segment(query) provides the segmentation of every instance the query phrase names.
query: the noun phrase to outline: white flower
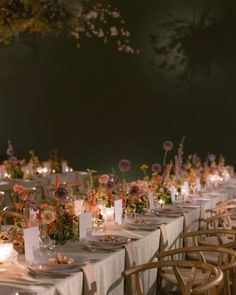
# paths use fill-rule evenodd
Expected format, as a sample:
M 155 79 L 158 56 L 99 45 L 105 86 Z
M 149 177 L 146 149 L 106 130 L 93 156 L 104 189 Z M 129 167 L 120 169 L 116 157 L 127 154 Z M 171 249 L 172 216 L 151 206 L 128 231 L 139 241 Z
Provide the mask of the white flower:
M 117 36 L 118 35 L 118 31 L 116 27 L 112 27 L 110 28 L 111 36 Z
M 114 12 L 111 12 L 111 15 L 115 18 L 119 18 L 120 17 L 120 13 L 116 11 L 112 11 Z
M 125 48 L 125 52 L 130 53 L 128 52 L 133 53 L 134 53 L 134 51 L 130 46 L 126 46 Z
M 130 32 L 129 31 L 125 31 L 121 34 L 128 37 L 130 36 Z
M 95 18 L 93 19 L 96 19 L 98 15 L 99 14 L 95 11 L 90 11 L 86 16 L 86 18 L 87 20 Z
M 54 212 L 53 212 L 49 210 L 45 210 L 42 215 L 42 223 L 47 224 L 49 224 L 55 221 L 56 218 Z
M 98 35 L 96 35 L 100 38 L 104 37 L 104 33 L 102 29 L 99 29 Z

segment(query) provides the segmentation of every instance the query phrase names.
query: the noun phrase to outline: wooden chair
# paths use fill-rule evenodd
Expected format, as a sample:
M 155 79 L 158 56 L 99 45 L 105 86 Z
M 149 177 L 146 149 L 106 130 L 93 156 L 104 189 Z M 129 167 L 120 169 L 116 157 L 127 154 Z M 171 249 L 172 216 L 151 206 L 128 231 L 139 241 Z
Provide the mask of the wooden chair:
M 221 204 L 221 205 L 216 207 L 212 209 L 212 213 L 217 215 L 220 214 L 226 213 L 230 211 L 232 211 L 236 212 L 236 203 L 231 203 L 233 204 Z
M 180 237 L 184 239 L 184 241 L 189 240 L 187 244 L 193 246 L 208 245 L 212 245 L 224 247 L 233 248 L 236 246 L 236 230 L 232 229 L 217 228 L 213 229 L 208 229 L 192 232 L 187 232 L 180 235 Z
M 236 212 L 229 212 L 225 213 L 212 216 L 206 219 L 202 219 L 203 229 L 225 229 L 232 229 L 234 224 L 234 222 L 233 218 L 235 217 L 236 219 Z
M 220 268 L 214 266 L 210 264 L 196 261 L 179 261 L 161 261 L 144 264 L 127 270 L 121 274 L 125 277 L 129 277 L 133 275 L 135 279 L 135 283 L 136 289 L 138 295 L 144 295 L 140 278 L 140 273 L 152 269 L 157 269 L 158 273 L 167 271 L 172 270 L 175 277 L 176 282 L 179 288 L 179 292 L 174 291 L 175 294 L 190 295 L 204 294 L 209 295 L 217 295 L 219 291 L 222 284 L 223 278 L 223 274 Z M 199 272 L 203 274 L 204 278 L 201 282 L 195 283 L 196 275 Z M 163 288 L 157 290 L 159 294 L 174 294 L 170 291 L 166 292 Z M 183 277 L 181 273 L 183 269 L 187 274 L 188 272 L 188 277 Z
M 236 255 L 236 251 L 228 248 L 215 246 L 199 246 L 197 247 L 189 247 L 160 252 L 156 254 L 156 258 L 161 261 L 167 259 L 172 260 L 176 260 L 181 254 L 185 256 L 185 259 L 198 260 L 202 263 L 210 263 L 216 266 L 220 267 L 223 272 L 224 276 L 224 285 L 221 286 L 219 292 L 223 289 L 223 295 L 235 295 L 236 290 L 232 282 L 235 280 L 235 271 Z M 165 272 L 161 272 L 159 275 L 160 278 L 168 281 L 173 284 L 178 282 L 175 277 L 175 273 L 172 271 Z M 196 284 L 200 283 L 204 278 L 204 273 L 200 273 L 196 275 Z M 188 276 L 187 272 L 181 272 L 182 277 Z M 232 285 L 232 291 L 231 293 L 230 285 Z M 158 283 L 161 285 L 161 282 Z

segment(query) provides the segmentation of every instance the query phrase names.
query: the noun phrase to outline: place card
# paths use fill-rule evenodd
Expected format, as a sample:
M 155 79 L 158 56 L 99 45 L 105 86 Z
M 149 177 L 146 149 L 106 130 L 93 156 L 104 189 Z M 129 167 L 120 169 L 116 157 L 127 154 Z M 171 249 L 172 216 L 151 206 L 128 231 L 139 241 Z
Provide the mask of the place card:
M 155 209 L 154 198 L 154 193 L 153 192 L 149 192 L 148 194 L 149 208 L 150 210 L 154 210 Z
M 24 229 L 23 233 L 24 241 L 25 253 L 25 257 L 26 261 L 34 261 L 34 252 L 40 248 L 39 241 L 39 234 L 40 236 L 39 228 L 37 227 L 32 227 Z
M 189 196 L 189 185 L 187 181 L 185 181 L 182 187 L 181 192 L 183 196 L 184 200 L 185 201 Z
M 196 188 L 197 192 L 200 192 L 201 190 L 201 184 L 199 176 L 197 179 L 196 177 Z
M 83 204 L 83 200 L 75 200 L 74 203 L 74 212 L 76 216 L 80 216 L 83 212 L 84 211 Z
M 88 232 L 91 231 L 92 231 L 92 214 L 90 213 L 82 213 L 80 216 L 80 238 L 86 238 Z
M 115 221 L 118 225 L 122 224 L 122 211 L 123 213 L 122 204 L 122 200 L 116 200 L 114 201 L 115 215 Z

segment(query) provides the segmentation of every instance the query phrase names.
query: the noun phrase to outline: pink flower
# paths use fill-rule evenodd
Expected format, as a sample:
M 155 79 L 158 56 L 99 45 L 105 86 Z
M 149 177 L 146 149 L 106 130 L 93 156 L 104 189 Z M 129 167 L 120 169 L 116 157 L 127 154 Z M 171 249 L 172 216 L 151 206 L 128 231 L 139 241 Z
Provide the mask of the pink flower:
M 208 157 L 211 162 L 215 161 L 216 160 L 216 156 L 214 154 L 210 154 Z
M 158 163 L 154 163 L 152 166 L 152 172 L 156 173 L 160 173 L 161 171 L 161 165 Z
M 172 150 L 173 146 L 173 143 L 170 141 L 165 141 L 163 144 L 163 149 L 167 151 L 168 151 Z
M 16 192 L 20 193 L 24 192 L 25 189 L 23 185 L 21 185 L 15 184 L 13 188 L 13 191 Z
M 126 171 L 130 170 L 131 166 L 131 162 L 128 160 L 124 159 L 120 161 L 119 164 L 119 168 L 121 172 L 128 172 Z
M 99 183 L 102 184 L 107 184 L 107 183 L 109 180 L 109 175 L 105 174 L 103 176 L 102 174 L 99 178 Z

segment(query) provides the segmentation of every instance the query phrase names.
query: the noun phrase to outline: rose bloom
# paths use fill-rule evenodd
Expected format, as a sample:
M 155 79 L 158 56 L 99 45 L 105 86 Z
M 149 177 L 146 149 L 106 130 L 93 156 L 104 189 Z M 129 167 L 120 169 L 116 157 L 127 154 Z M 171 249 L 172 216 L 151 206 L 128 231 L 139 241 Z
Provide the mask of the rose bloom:
M 167 151 L 168 151 L 172 150 L 173 146 L 173 143 L 170 141 L 165 141 L 163 144 L 163 149 Z
M 13 191 L 16 192 L 22 193 L 25 189 L 23 185 L 21 185 L 15 184 L 13 188 Z
M 128 160 L 124 159 L 120 161 L 119 164 L 119 168 L 121 172 L 128 172 L 126 171 L 130 170 L 131 166 L 131 162 Z
M 107 183 L 109 180 L 109 175 L 105 174 L 103 176 L 102 174 L 99 178 L 99 183 L 102 184 L 107 184 Z
M 42 223 L 46 224 L 50 224 L 54 222 L 56 218 L 54 212 L 47 210 L 43 212 L 42 217 Z

